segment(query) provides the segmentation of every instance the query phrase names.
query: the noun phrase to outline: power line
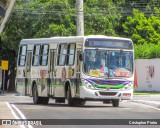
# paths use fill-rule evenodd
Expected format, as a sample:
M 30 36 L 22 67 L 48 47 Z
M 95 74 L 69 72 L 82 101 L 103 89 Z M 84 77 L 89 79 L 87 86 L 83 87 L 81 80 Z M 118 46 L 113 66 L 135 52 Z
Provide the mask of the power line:
M 126 4 L 118 4 L 123 6 L 120 6 L 112 7 L 106 8 L 108 7 L 107 3 L 106 5 L 102 3 L 84 3 L 84 6 L 97 6 L 103 9 L 104 10 L 98 10 L 100 9 L 95 10 L 88 8 L 91 10 L 85 10 L 84 8 L 83 14 L 84 12 L 84 17 L 91 16 L 97 16 L 101 15 L 104 16 L 118 14 L 127 15 L 125 16 L 132 15 L 133 13 L 133 9 L 138 9 L 142 14 L 143 12 L 146 16 L 150 16 L 152 14 L 159 14 L 159 12 L 155 12 L 154 9 L 147 10 L 146 7 L 149 4 L 153 5 L 149 7 L 153 8 L 155 7 L 159 8 L 160 6 L 160 0 L 155 1 L 157 2 L 150 3 L 138 1 L 131 2 L 131 1 Z M 18 8 L 13 11 L 19 15 L 19 17 L 23 17 L 27 15 L 29 17 L 41 17 L 45 18 L 45 16 L 73 16 L 75 17 L 77 12 L 76 12 L 75 8 L 70 8 L 54 9 L 50 11 L 49 11 L 45 9 L 38 9 L 30 10 L 32 9 L 27 9 L 29 6 L 33 1 L 25 0 L 24 1 L 20 3 L 24 5 L 23 6 L 21 6 L 25 8 Z M 57 4 L 52 4 L 55 6 L 60 6 L 65 7 L 64 3 L 61 3 Z M 46 17 L 46 19 L 49 19 L 51 17 Z M 19 2 L 18 4 L 20 4 Z M 111 11 L 112 10 L 114 11 Z
M 67 15 L 76 16 L 76 14 L 75 10 L 65 11 L 67 12 L 63 11 L 59 11 L 55 10 L 51 11 L 41 11 L 43 10 L 39 11 L 40 10 L 30 11 L 18 10 L 14 10 L 14 12 L 18 14 L 18 13 L 20 14 L 35 15 L 49 15 L 53 16 L 53 15 L 57 16 L 58 15 Z M 119 12 L 119 14 L 132 14 L 133 11 L 128 9 L 119 11 L 117 10 L 116 12 L 110 12 L 102 10 L 100 11 L 101 10 L 96 11 L 98 10 L 84 11 L 83 10 L 84 15 L 91 15 L 89 14 L 100 15 L 113 14 L 117 14 Z M 142 10 L 144 11 L 139 11 L 145 14 L 158 14 L 160 13 L 153 11 L 155 10 Z

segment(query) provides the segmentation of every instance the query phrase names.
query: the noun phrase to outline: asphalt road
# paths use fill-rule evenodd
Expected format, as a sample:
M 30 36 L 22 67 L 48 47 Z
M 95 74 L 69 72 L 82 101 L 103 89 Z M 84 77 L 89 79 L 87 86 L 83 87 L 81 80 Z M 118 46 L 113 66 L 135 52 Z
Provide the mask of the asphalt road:
M 154 119 L 160 119 L 160 109 L 155 109 L 146 105 L 129 101 L 124 101 L 120 102 L 120 106 L 116 108 L 114 106 L 113 108 L 111 104 L 104 104 L 101 102 L 87 102 L 85 106 L 79 107 L 70 107 L 66 105 L 68 104 L 58 104 L 53 101 L 55 100 L 50 99 L 50 101 L 48 105 L 34 105 L 31 97 L 19 96 L 3 96 L 0 98 L 0 102 L 5 101 L 9 102 L 9 103 L 15 112 L 17 116 L 21 119 L 23 118 L 30 119 L 98 119 L 132 119 L 149 119 L 147 120 Z M 132 128 L 137 128 L 137 126 L 138 125 L 119 125 L 121 126 L 115 125 L 111 126 L 107 125 L 78 125 L 55 125 L 49 126 L 45 125 L 40 127 L 47 128 L 52 128 L 56 127 L 61 128 L 86 128 L 84 127 L 91 128 L 112 127 L 119 128 L 123 127 Z M 145 125 L 145 126 L 145 128 L 149 128 L 160 127 L 157 125 L 154 126 L 150 125 Z M 29 128 L 38 128 L 41 126 L 32 126 Z M 20 113 L 15 110 L 16 107 L 20 112 Z M 138 126 L 138 127 L 143 128 L 144 126 L 144 125 L 142 126 Z M 138 95 L 135 99 L 139 99 Z M 72 121 L 74 120 L 69 120 Z

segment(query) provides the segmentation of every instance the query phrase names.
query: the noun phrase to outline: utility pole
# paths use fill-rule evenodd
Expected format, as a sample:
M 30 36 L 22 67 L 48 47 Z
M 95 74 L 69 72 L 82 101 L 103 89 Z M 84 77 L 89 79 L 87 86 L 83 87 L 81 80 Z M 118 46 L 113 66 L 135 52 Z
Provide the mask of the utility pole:
M 84 36 L 84 21 L 83 8 L 83 0 L 76 0 L 76 5 L 77 19 L 76 23 L 77 21 L 77 36 Z

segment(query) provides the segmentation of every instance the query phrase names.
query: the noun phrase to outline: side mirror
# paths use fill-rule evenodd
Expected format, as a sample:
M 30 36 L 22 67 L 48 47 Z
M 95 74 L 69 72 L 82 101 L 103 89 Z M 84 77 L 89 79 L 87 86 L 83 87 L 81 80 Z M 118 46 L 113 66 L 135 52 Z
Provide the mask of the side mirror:
M 82 61 L 83 61 L 83 55 L 82 51 L 79 55 L 79 60 Z

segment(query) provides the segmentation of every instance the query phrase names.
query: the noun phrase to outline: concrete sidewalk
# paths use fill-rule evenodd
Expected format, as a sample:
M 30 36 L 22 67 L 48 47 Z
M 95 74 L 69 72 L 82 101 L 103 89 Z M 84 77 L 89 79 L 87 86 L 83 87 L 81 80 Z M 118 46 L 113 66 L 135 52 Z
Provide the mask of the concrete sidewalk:
M 154 107 L 158 109 L 160 109 L 160 95 L 156 94 L 157 95 L 135 95 L 131 101 L 132 102 L 139 103 L 147 105 Z

